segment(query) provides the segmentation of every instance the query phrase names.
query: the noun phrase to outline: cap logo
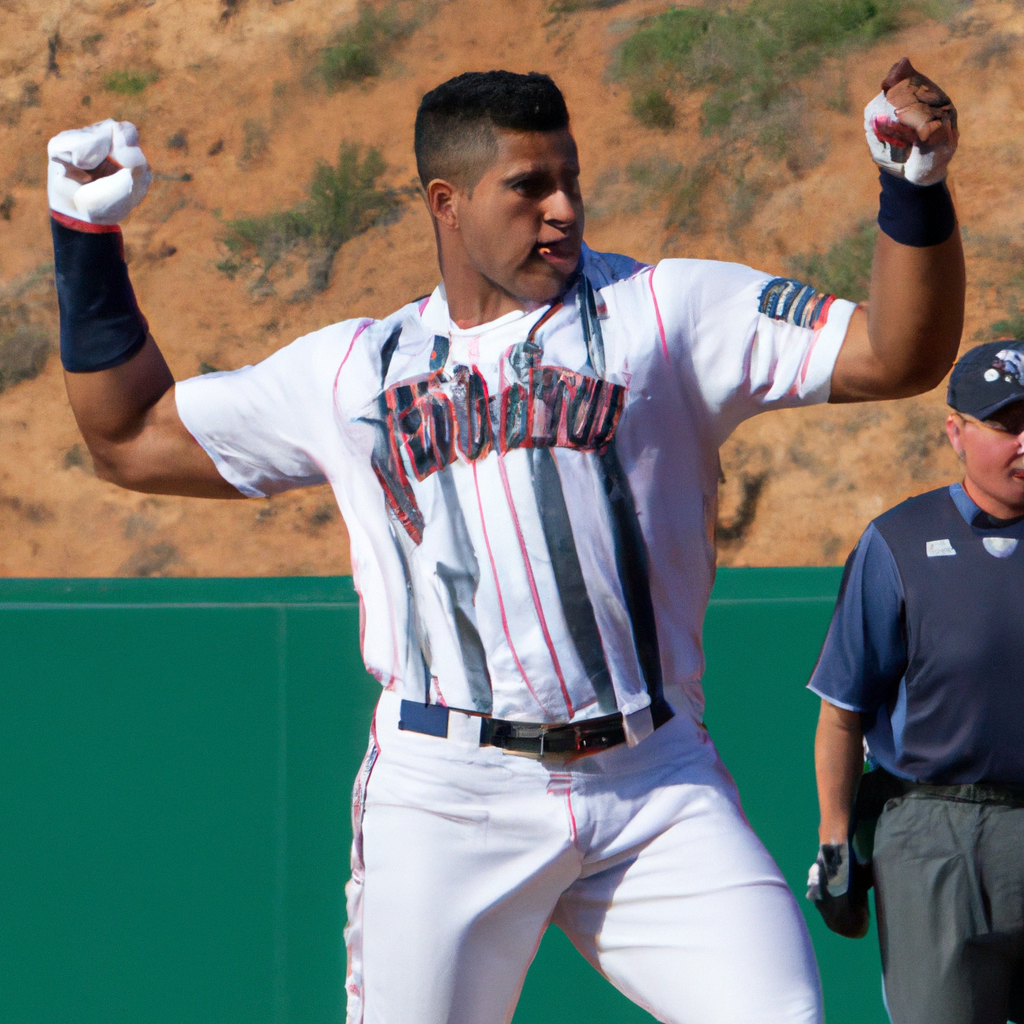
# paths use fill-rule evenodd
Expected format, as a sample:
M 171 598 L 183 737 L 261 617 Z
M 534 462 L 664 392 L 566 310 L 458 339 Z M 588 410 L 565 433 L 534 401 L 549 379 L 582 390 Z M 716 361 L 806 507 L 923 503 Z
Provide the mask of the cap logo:
M 1000 371 L 991 366 L 990 368 L 986 370 L 983 376 L 985 381 L 990 383 L 999 380 L 1000 376 Z
M 1015 382 L 1024 388 L 1024 353 L 1014 349 L 1005 349 L 999 351 L 996 355 L 992 365 L 993 369 L 1003 376 L 1004 380 L 1008 383 Z M 987 371 L 984 379 L 989 380 L 995 379 L 989 377 Z

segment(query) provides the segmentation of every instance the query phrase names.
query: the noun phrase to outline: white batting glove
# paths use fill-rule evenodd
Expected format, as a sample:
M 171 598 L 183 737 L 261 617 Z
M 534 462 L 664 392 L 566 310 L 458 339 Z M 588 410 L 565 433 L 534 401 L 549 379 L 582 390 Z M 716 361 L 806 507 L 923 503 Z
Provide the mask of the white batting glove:
M 902 58 L 889 72 L 882 84 L 882 90 L 866 107 L 864 113 L 865 135 L 873 160 L 887 172 L 917 185 L 931 185 L 943 180 L 958 143 L 957 117 L 955 107 L 941 88 L 915 70 L 907 58 Z
M 76 220 L 92 224 L 116 225 L 144 198 L 152 179 L 147 160 L 138 145 L 138 131 L 132 123 L 108 119 L 87 127 L 65 131 L 53 137 L 48 144 L 48 197 L 51 210 Z M 98 178 L 84 172 L 99 172 Z

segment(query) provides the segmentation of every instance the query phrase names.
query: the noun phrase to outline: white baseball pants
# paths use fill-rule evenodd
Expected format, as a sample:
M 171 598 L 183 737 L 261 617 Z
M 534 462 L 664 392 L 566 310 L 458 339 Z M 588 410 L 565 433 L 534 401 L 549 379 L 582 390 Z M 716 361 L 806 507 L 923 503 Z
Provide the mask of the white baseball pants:
M 811 944 L 801 913 L 778 868 L 743 816 L 734 784 L 702 727 L 681 713 L 631 750 L 624 745 L 565 764 L 531 759 L 479 746 L 479 720 L 452 713 L 447 739 L 398 730 L 399 698 L 385 691 L 376 712 L 369 750 L 355 788 L 353 868 L 348 890 L 348 1024 L 509 1024 L 531 959 L 549 922 L 558 925 L 593 966 L 659 1021 L 683 1024 L 817 1024 L 822 1020 L 820 985 Z

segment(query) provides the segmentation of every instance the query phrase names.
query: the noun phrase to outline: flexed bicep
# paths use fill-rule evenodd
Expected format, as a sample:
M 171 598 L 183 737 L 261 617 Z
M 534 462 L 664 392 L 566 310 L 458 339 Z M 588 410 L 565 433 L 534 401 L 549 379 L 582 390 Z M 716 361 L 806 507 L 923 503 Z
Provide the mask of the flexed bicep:
M 131 359 L 114 368 L 90 373 L 64 372 L 70 403 L 84 439 L 93 458 L 97 476 L 127 489 L 145 492 L 219 498 L 244 497 L 233 485 L 224 480 L 212 459 L 187 430 L 178 414 L 174 381 L 151 335 Z

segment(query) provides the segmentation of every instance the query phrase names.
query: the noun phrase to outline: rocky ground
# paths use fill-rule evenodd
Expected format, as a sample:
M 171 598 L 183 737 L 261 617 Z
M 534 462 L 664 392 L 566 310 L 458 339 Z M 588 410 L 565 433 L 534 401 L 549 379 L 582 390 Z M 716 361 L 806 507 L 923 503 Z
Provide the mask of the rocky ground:
M 132 277 L 154 334 L 178 377 L 255 362 L 304 332 L 352 315 L 381 315 L 433 287 L 438 276 L 430 224 L 414 189 L 411 132 L 417 101 L 426 89 L 463 70 L 495 66 L 551 72 L 566 92 L 581 153 L 590 245 L 654 261 L 669 254 L 738 260 L 785 275 L 849 236 L 875 211 L 877 182 L 863 143 L 859 112 L 892 62 L 905 53 L 955 96 L 963 137 L 952 178 L 970 262 L 966 347 L 992 336 L 991 324 L 1013 318 L 1022 282 L 1020 235 L 1024 198 L 1014 184 L 1021 161 L 1023 8 L 1009 0 L 985 0 L 917 18 L 898 33 L 824 62 L 802 86 L 802 143 L 785 154 L 745 149 L 739 172 L 702 192 L 685 223 L 670 225 L 673 182 L 726 143 L 699 130 L 700 92 L 678 94 L 674 129 L 643 128 L 630 113 L 630 90 L 608 72 L 617 48 L 640 18 L 666 9 L 662 0 L 579 0 L 554 6 L 549 0 L 454 0 L 398 5 L 402 27 L 375 77 L 333 92 L 316 73 L 324 49 L 359 16 L 350 0 L 0 0 L 0 531 L 0 576 L 337 574 L 349 572 L 347 537 L 328 490 L 316 489 L 262 501 L 193 501 L 124 493 L 96 479 L 64 397 L 56 340 L 45 190 L 45 143 L 57 130 L 109 116 L 135 121 L 157 177 L 149 198 L 124 226 Z M 869 518 L 906 496 L 954 478 L 957 466 L 943 442 L 943 390 L 894 404 L 792 411 L 746 423 L 724 447 L 719 558 L 724 565 L 812 565 L 840 563 Z M 397 210 L 339 248 L 322 291 L 297 251 L 264 275 L 258 266 L 234 264 L 224 242 L 230 220 L 290 208 L 302 200 L 317 161 L 334 162 L 345 140 L 378 148 L 388 165 L 383 178 L 399 198 Z

